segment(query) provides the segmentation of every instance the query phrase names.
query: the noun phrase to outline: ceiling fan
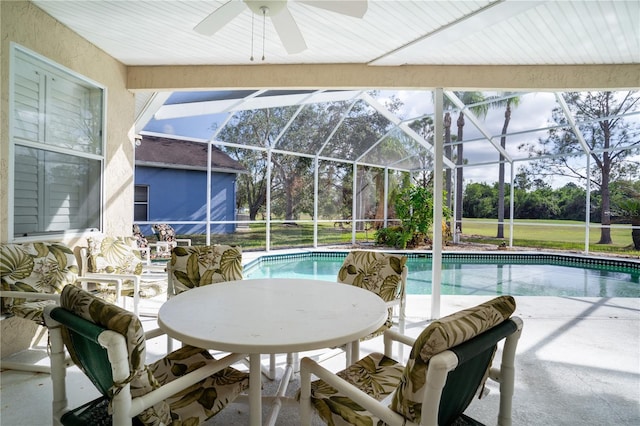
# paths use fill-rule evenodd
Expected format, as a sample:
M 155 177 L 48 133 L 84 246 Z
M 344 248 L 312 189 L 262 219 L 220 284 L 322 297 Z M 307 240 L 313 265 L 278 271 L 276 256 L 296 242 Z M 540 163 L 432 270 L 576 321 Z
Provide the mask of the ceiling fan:
M 195 32 L 205 35 L 212 35 L 222 28 L 248 7 L 256 15 L 270 18 L 286 51 L 290 54 L 300 53 L 307 48 L 304 38 L 296 22 L 287 7 L 287 0 L 231 0 L 221 6 L 194 27 Z M 368 7 L 367 0 L 294 0 L 300 3 L 353 17 L 362 18 L 366 12 Z

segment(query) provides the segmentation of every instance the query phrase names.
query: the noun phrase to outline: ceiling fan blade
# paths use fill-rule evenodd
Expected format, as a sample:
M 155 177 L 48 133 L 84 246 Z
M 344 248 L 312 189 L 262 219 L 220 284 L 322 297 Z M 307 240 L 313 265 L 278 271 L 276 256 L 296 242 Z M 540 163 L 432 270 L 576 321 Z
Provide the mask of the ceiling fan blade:
M 198 24 L 194 27 L 194 31 L 204 35 L 213 35 L 243 11 L 246 7 L 245 3 L 239 0 L 231 0 L 218 8 Z
M 366 0 L 323 0 L 298 0 L 298 2 L 315 7 L 346 15 L 358 18 L 362 18 L 365 14 L 368 8 L 368 1 Z
M 286 7 L 274 15 L 270 17 L 281 41 L 286 50 L 290 54 L 294 54 L 299 53 L 307 49 L 307 47 L 302 34 L 289 10 Z

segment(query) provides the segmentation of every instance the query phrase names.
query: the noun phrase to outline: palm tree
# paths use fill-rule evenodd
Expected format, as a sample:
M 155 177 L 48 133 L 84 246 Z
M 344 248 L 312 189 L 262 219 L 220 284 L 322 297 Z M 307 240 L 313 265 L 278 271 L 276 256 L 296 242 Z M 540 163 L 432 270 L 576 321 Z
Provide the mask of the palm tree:
M 451 116 L 449 111 L 446 111 L 444 117 L 444 152 L 445 156 L 448 160 L 452 160 L 451 135 Z M 450 168 L 447 167 L 445 177 L 446 205 L 450 209 L 452 209 L 451 200 L 451 189 L 452 172 Z
M 456 140 L 457 144 L 456 178 L 455 202 L 457 207 L 456 212 L 455 225 L 454 232 L 458 231 L 462 231 L 462 209 L 463 187 L 463 170 L 462 165 L 464 164 L 463 149 L 463 130 L 465 122 L 464 117 L 464 110 L 460 110 L 457 122 L 458 131 Z M 478 117 L 485 118 L 489 109 L 489 105 L 484 102 L 486 99 L 482 92 L 453 92 L 465 105 L 471 104 L 469 110 Z M 452 104 L 445 99 L 445 106 L 451 107 Z
M 504 216 L 505 184 L 505 177 L 504 156 L 500 153 L 498 192 L 498 221 L 497 238 L 504 238 Z M 505 114 L 500 143 L 503 150 L 506 146 L 506 135 L 511 117 L 511 108 L 519 106 L 520 98 L 516 96 L 511 97 L 515 92 L 507 92 L 502 95 L 511 96 L 506 99 L 504 99 L 493 104 L 493 107 L 500 107 L 505 106 Z

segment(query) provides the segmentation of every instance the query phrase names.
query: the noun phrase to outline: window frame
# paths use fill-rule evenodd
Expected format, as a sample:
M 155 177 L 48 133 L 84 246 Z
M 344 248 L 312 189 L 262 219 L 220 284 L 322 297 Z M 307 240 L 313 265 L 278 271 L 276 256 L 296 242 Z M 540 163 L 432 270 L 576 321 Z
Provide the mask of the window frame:
M 8 121 L 8 153 L 7 186 L 8 203 L 7 220 L 8 241 L 17 242 L 44 241 L 58 241 L 62 238 L 86 236 L 87 233 L 101 232 L 104 225 L 105 176 L 107 128 L 106 122 L 107 100 L 107 87 L 56 62 L 16 43 L 10 41 L 9 58 L 10 63 L 9 72 Z M 93 227 L 81 228 L 70 230 L 62 230 L 39 232 L 23 235 L 16 233 L 15 212 L 16 187 L 15 183 L 16 169 L 16 153 L 17 147 L 31 149 L 36 149 L 42 152 L 68 156 L 69 158 L 93 161 L 98 161 L 97 174 L 100 187 L 97 196 L 99 200 L 99 205 L 97 209 L 97 228 Z M 31 67 L 41 65 L 41 70 L 46 73 L 52 74 L 96 91 L 101 94 L 101 101 L 95 104 L 99 106 L 100 125 L 96 135 L 99 139 L 97 143 L 97 153 L 75 150 L 73 146 L 69 147 L 30 141 L 23 138 L 18 138 L 16 134 L 18 127 L 16 113 L 16 73 L 25 60 L 19 56 L 26 56 Z M 41 122 L 47 122 L 50 117 L 44 117 Z
M 134 223 L 141 222 L 149 222 L 150 201 L 150 197 L 149 196 L 150 192 L 150 188 L 148 184 L 134 184 Z M 140 205 L 146 206 L 146 212 L 145 219 L 137 219 L 135 215 L 136 215 L 136 207 Z M 146 192 L 146 201 L 137 201 L 136 197 L 136 193 L 138 188 L 144 188 Z

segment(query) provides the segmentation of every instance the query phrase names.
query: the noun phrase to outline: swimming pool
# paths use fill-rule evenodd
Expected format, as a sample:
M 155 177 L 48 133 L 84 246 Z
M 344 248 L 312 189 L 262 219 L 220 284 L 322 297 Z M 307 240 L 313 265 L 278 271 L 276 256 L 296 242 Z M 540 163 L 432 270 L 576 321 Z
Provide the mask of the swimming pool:
M 632 261 L 557 254 L 526 253 L 510 254 L 495 254 L 461 253 L 443 253 L 441 295 L 489 295 L 510 294 L 516 296 L 610 297 L 640 297 L 640 263 Z M 247 264 L 244 268 L 245 279 L 270 277 L 305 278 L 334 281 L 347 252 L 307 252 L 296 254 L 265 255 Z M 408 253 L 408 266 L 407 294 L 431 295 L 432 262 L 430 253 Z

